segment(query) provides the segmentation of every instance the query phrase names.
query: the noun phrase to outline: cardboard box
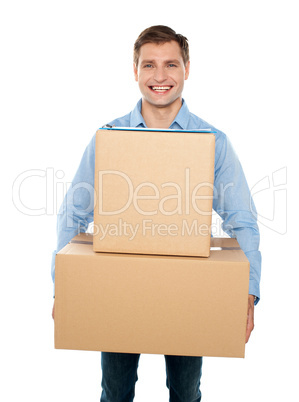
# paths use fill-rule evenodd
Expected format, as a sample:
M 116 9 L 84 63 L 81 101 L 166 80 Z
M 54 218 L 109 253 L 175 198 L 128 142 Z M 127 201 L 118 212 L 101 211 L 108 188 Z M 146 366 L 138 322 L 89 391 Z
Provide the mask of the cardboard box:
M 57 254 L 55 282 L 56 291 L 55 302 L 55 347 L 59 349 L 67 349 L 138 353 L 203 356 L 244 357 L 248 299 L 249 275 L 249 263 L 235 239 L 213 239 L 210 258 L 98 253 L 93 251 L 91 238 L 85 235 L 81 235 Z
M 215 136 L 210 132 L 192 132 L 167 130 L 99 129 L 96 135 L 95 197 L 94 220 L 94 251 L 170 255 L 209 256 L 210 246 L 210 233 L 212 213 L 214 170 Z

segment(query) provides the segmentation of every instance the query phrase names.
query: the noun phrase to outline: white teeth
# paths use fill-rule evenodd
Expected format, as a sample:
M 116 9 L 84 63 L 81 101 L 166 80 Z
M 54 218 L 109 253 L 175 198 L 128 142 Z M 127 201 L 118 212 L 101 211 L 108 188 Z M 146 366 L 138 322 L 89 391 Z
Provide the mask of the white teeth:
M 152 89 L 155 90 L 161 91 L 168 90 L 172 87 L 171 86 L 163 87 L 153 86 Z

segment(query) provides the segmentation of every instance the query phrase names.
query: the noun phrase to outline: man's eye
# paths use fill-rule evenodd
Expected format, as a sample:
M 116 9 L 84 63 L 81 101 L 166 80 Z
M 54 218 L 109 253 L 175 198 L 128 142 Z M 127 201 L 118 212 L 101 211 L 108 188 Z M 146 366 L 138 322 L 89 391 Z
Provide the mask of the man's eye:
M 144 68 L 151 68 L 153 66 L 151 64 L 148 64 L 144 65 Z
M 174 64 L 170 64 L 167 66 L 172 67 L 176 67 L 176 65 Z

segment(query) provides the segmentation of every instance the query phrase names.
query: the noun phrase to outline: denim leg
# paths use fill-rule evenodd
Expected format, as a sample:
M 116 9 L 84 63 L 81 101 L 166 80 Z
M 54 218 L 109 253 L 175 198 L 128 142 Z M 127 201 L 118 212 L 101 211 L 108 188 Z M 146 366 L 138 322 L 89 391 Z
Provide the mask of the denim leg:
M 165 356 L 167 379 L 167 386 L 169 390 L 170 402 L 201 402 L 200 382 L 202 370 L 202 357 L 178 356 Z
M 137 373 L 138 363 L 140 355 L 136 354 L 114 353 L 102 352 L 101 356 L 102 370 L 102 393 L 100 401 L 103 402 L 132 402 L 135 394 L 135 384 L 137 380 Z

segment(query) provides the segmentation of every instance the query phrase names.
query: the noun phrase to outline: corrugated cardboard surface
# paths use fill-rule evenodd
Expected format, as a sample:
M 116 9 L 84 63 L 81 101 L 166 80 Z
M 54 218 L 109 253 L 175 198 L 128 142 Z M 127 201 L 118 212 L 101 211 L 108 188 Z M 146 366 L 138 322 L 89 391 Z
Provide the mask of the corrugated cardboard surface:
M 94 220 L 94 251 L 172 255 L 208 256 L 210 248 L 210 231 L 213 195 L 215 139 L 214 134 L 208 133 L 138 131 L 98 130 L 96 138 L 95 197 Z
M 244 357 L 248 298 L 249 272 L 249 262 L 234 239 L 212 239 L 212 249 L 210 258 L 98 253 L 93 252 L 91 243 L 78 240 L 66 246 L 56 257 L 55 298 L 55 348 L 62 349 L 91 350 L 116 352 L 208 356 Z

